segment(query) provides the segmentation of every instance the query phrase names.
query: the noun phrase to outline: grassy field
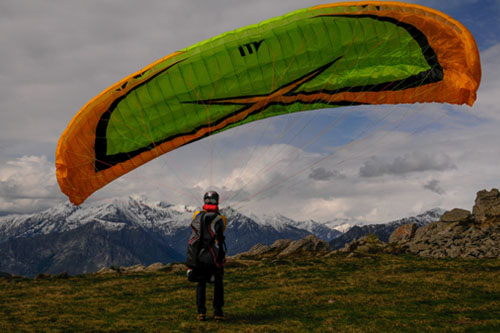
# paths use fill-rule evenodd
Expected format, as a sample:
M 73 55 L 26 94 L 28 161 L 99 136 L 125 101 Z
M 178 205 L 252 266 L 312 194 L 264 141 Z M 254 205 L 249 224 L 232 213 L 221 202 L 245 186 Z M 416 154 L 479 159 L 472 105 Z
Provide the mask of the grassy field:
M 225 312 L 228 320 L 217 324 L 210 316 L 207 322 L 196 322 L 195 285 L 187 281 L 183 272 L 165 272 L 112 275 L 81 275 L 66 279 L 53 277 L 45 279 L 0 278 L 0 332 L 19 331 L 161 331 L 200 332 L 209 331 L 232 332 L 343 332 L 455 332 L 500 332 L 500 260 L 439 260 L 408 256 L 374 255 L 357 259 L 336 255 L 329 258 L 270 261 L 259 266 L 227 268 L 225 277 L 226 301 Z M 208 288 L 207 305 L 210 305 L 212 288 Z

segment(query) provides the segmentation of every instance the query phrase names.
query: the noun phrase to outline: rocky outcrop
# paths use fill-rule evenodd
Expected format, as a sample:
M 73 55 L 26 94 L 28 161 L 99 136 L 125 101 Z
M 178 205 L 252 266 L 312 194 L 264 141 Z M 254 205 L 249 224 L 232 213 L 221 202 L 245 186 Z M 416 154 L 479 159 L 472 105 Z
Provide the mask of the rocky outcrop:
M 405 218 L 384 224 L 377 224 L 354 226 L 342 235 L 330 241 L 330 248 L 334 250 L 341 249 L 347 244 L 364 236 L 371 234 L 376 235 L 382 242 L 388 242 L 391 235 L 400 226 L 408 224 L 415 224 L 417 228 L 439 219 L 444 212 L 442 209 L 436 208 L 419 215 L 412 217 Z
M 160 262 L 156 262 L 146 267 L 146 266 L 140 264 L 131 266 L 124 267 L 124 266 L 117 267 L 111 266 L 102 268 L 94 274 L 116 274 L 139 273 L 152 273 L 160 271 L 175 271 L 173 272 L 181 271 L 185 271 L 187 267 L 183 264 L 179 263 L 174 263 L 164 264 Z
M 487 223 L 497 224 L 500 223 L 500 193 L 498 189 L 493 189 L 489 192 L 485 190 L 478 192 L 473 209 L 473 215 L 477 222 L 484 224 Z
M 328 251 L 329 244 L 326 242 L 313 235 L 310 235 L 297 241 L 287 240 L 276 240 L 273 244 L 268 246 L 260 244 L 258 244 L 251 248 L 248 252 L 241 253 L 231 258 L 236 260 L 243 259 L 252 259 L 277 258 L 303 256 L 313 256 L 326 254 Z
M 353 241 L 349 243 L 343 248 L 337 251 L 340 253 L 349 253 L 349 256 L 353 256 L 367 254 L 373 254 L 385 252 L 387 248 L 388 244 L 382 241 L 374 234 L 370 234 L 359 239 Z
M 500 193 L 496 188 L 489 191 L 485 190 L 478 192 L 472 212 L 462 209 L 454 209 L 443 214 L 439 221 L 428 224 L 417 229 L 412 225 L 406 225 L 396 229 L 390 238 L 390 242 L 397 246 L 404 248 L 406 252 L 427 257 L 441 258 L 448 257 L 454 258 L 458 257 L 469 258 L 500 258 Z

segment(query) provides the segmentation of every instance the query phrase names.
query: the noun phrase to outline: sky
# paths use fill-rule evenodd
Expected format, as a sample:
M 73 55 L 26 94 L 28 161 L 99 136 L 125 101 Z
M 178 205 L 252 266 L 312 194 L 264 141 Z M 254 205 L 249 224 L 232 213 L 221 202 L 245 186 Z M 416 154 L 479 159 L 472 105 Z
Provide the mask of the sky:
M 477 191 L 500 187 L 500 163 L 500 108 L 496 103 L 500 88 L 500 0 L 473 0 L 439 1 L 428 0 L 414 2 L 443 11 L 463 23 L 473 34 L 479 47 L 483 74 L 477 100 L 473 107 L 441 104 L 424 104 L 389 106 L 361 106 L 305 112 L 263 120 L 221 133 L 166 154 L 118 179 L 92 195 L 86 202 L 105 201 L 124 196 L 141 196 L 170 203 L 199 206 L 204 192 L 210 188 L 221 192 L 221 206 L 230 206 L 248 213 L 282 214 L 298 220 L 330 221 L 339 218 L 351 219 L 360 223 L 381 223 L 418 214 L 435 207 L 472 209 Z M 106 0 L 68 1 L 4 0 L 0 2 L 0 153 L 0 215 L 35 212 L 69 201 L 60 191 L 56 180 L 54 163 L 57 141 L 72 118 L 86 102 L 114 83 L 168 54 L 224 32 L 303 8 L 328 2 L 304 0 L 178 0 L 160 1 Z

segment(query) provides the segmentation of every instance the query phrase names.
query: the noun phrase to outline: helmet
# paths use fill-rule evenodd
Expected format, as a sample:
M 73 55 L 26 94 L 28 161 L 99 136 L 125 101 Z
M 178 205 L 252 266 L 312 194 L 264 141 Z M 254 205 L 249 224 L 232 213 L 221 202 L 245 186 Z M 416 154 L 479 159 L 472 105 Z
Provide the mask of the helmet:
M 213 191 L 208 191 L 204 196 L 204 203 L 207 204 L 211 204 L 218 205 L 219 201 L 219 196 L 217 192 Z

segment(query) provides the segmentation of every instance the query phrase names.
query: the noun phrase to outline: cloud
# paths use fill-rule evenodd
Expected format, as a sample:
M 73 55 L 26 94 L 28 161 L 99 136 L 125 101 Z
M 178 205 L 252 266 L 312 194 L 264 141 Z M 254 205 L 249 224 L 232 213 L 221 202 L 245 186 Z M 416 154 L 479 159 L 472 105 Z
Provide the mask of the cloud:
M 311 179 L 318 181 L 327 181 L 337 177 L 341 177 L 341 175 L 338 171 L 334 170 L 333 171 L 327 170 L 323 167 L 320 167 L 312 169 L 308 177 Z
M 315 199 L 305 200 L 300 213 L 305 218 L 312 218 L 316 216 L 317 212 L 321 211 L 324 221 L 333 220 L 339 218 L 345 218 L 345 212 L 352 208 L 351 203 L 346 200 L 341 198 L 337 198 L 325 199 L 319 198 L 321 199 Z
M 16 46 L 0 48 L 0 102 L 2 109 L 2 120 L 0 124 L 0 140 L 27 139 L 35 141 L 46 140 L 55 143 L 72 118 L 86 102 L 114 83 L 169 54 L 216 35 L 286 13 L 292 10 L 311 6 L 309 0 L 291 0 L 285 2 L 278 0 L 234 1 L 149 1 L 147 6 L 131 0 L 102 2 L 93 0 L 72 3 L 61 1 L 42 4 L 35 0 L 21 1 L 1 1 L 0 6 L 0 29 L 10 33 L 0 35 L 0 44 Z
M 93 194 L 88 200 L 93 201 L 143 193 L 153 199 L 199 206 L 204 192 L 212 187 L 220 192 L 224 202 L 254 212 L 280 213 L 298 219 L 328 220 L 337 217 L 349 217 L 368 222 L 384 222 L 440 206 L 444 208 L 471 207 L 476 190 L 498 187 L 500 109 L 498 105 L 498 88 L 500 84 L 500 44 L 481 52 L 483 78 L 474 107 L 425 104 L 339 108 L 267 119 L 230 130 L 173 151 L 125 175 Z M 131 0 L 102 2 L 88 1 L 46 4 L 33 0 L 0 2 L 0 27 L 9 33 L 0 35 L 1 44 L 17 46 L 0 48 L 0 100 L 2 111 L 0 125 L 0 212 L 33 212 L 67 200 L 58 190 L 52 159 L 58 137 L 81 106 L 111 84 L 167 54 L 223 32 L 312 5 L 309 0 L 204 1 L 150 1 L 147 6 Z M 301 148 L 337 118 L 339 124 L 305 149 Z M 453 2 L 420 1 L 423 5 L 458 6 Z M 472 20 L 466 26 L 474 28 L 482 21 Z M 438 194 L 446 188 L 446 195 L 429 195 L 430 190 Z M 497 22 L 499 16 L 483 10 Z M 344 145 L 361 136 L 366 138 Z M 439 171 L 439 179 L 430 171 Z
M 423 188 L 431 191 L 440 195 L 446 194 L 443 188 L 441 186 L 439 181 L 434 179 L 432 180 L 431 180 L 424 185 L 423 184 Z
M 448 155 L 444 153 L 434 154 L 422 152 L 412 152 L 396 157 L 392 162 L 388 162 L 376 156 L 371 157 L 359 170 L 359 175 L 362 177 L 376 177 L 384 175 L 402 175 L 414 172 L 437 171 L 442 171 L 456 168 L 456 166 Z
M 47 208 L 57 202 L 63 200 L 63 196 L 60 194 L 55 175 L 55 168 L 53 164 L 49 162 L 45 156 L 25 156 L 11 160 L 0 166 L 0 212 L 6 213 L 7 212 L 17 213 L 30 212 Z
M 498 94 L 500 82 L 500 44 L 498 44 L 481 53 L 481 59 L 483 67 L 482 77 L 482 81 L 478 91 L 478 96 L 476 104 L 481 110 L 480 115 L 479 116 L 490 119 L 500 120 L 500 113 L 498 109 Z

